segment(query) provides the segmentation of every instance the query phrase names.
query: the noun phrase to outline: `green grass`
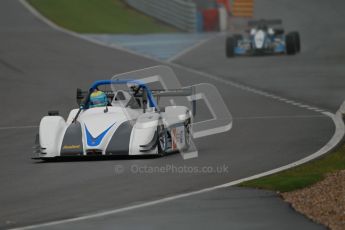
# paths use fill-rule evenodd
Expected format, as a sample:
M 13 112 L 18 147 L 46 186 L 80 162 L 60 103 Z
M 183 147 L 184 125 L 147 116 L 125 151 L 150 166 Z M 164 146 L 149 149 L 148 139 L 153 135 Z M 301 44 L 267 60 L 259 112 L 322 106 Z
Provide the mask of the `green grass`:
M 120 33 L 131 34 L 154 33 L 159 33 L 176 32 L 175 28 L 166 25 L 129 7 L 122 0 L 29 0 L 27 1 L 42 14 L 58 25 L 80 33 Z
M 239 186 L 247 187 L 251 187 L 272 190 L 283 192 L 291 191 L 309 186 L 324 178 L 327 173 L 330 173 L 338 170 L 345 169 L 345 144 L 337 149 L 333 152 L 311 162 L 282 172 L 261 178 L 243 183 Z

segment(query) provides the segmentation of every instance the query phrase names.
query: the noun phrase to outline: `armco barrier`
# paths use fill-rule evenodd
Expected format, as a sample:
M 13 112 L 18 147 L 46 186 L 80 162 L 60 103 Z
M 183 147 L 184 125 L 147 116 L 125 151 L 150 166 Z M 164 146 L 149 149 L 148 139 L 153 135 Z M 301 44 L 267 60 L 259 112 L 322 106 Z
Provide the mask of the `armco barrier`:
M 182 30 L 186 31 L 193 32 L 197 31 L 197 8 L 195 3 L 191 1 L 187 0 L 126 0 L 127 4 L 146 14 L 172 25 Z

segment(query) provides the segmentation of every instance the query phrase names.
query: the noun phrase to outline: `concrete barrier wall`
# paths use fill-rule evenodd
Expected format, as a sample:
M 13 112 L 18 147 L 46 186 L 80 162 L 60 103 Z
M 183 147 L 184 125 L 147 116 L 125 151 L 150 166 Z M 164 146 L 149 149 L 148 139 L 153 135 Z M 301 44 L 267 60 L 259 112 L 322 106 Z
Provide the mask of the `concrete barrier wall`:
M 194 2 L 187 0 L 126 0 L 126 3 L 136 9 L 144 13 L 164 22 L 172 25 L 184 31 L 193 32 L 197 31 L 197 10 L 196 5 Z

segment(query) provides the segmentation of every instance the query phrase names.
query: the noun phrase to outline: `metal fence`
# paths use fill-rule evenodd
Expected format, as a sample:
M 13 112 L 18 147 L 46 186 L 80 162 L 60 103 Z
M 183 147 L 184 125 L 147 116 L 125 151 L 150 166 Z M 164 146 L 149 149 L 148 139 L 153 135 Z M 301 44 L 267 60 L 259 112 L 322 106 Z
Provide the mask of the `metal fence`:
M 187 0 L 126 0 L 127 4 L 146 14 L 156 18 L 162 21 L 172 25 L 182 30 L 186 31 L 193 32 L 197 31 L 197 8 L 195 3 L 191 1 Z

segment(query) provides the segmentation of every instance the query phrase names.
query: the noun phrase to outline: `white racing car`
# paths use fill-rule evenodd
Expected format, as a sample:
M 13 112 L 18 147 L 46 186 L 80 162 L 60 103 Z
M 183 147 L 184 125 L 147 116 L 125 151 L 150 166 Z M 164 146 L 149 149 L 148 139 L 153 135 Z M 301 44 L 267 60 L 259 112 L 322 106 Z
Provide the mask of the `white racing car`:
M 226 56 L 230 58 L 231 57 L 239 55 L 250 55 L 277 54 L 284 54 L 293 55 L 300 52 L 301 46 L 300 41 L 300 37 L 299 33 L 295 31 L 285 34 L 284 28 L 278 27 L 272 27 L 274 26 L 278 26 L 282 24 L 282 20 L 277 19 L 275 20 L 268 20 L 260 19 L 262 20 L 249 21 L 248 25 L 250 28 L 244 35 L 240 34 L 235 34 L 231 36 L 226 39 Z
M 162 155 L 173 152 L 182 151 L 188 151 L 191 139 L 190 128 L 193 116 L 193 112 L 185 106 L 168 106 L 161 108 L 158 106 L 156 98 L 168 96 L 188 96 L 193 94 L 193 87 L 173 90 L 152 90 L 143 82 L 139 80 L 118 80 L 104 80 L 94 82 L 88 91 L 84 92 L 79 89 L 77 91 L 77 100 L 80 107 L 72 110 L 66 120 L 56 112 L 49 112 L 49 116 L 44 116 L 41 120 L 35 144 L 34 151 L 39 156 L 34 159 L 48 160 L 64 157 L 69 158 L 74 157 L 105 156 L 128 155 Z M 103 91 L 107 96 L 109 102 L 107 106 L 90 108 L 90 96 L 93 90 L 104 85 L 125 85 L 128 90 L 116 90 Z

